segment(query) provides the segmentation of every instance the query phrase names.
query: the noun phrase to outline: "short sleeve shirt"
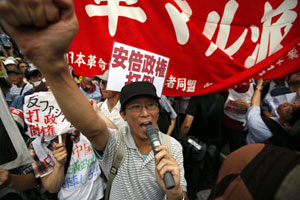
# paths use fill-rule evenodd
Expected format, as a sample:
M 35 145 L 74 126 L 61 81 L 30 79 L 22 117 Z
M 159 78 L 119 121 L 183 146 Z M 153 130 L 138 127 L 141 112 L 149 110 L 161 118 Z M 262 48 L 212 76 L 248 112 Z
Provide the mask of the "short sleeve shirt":
M 103 157 L 97 156 L 100 162 L 101 167 L 106 177 L 108 177 L 111 168 L 115 153 L 118 147 L 120 140 L 120 133 L 124 135 L 124 139 L 126 151 L 124 160 L 118 171 L 118 172 L 112 184 L 110 195 L 110 199 L 116 200 L 133 199 L 150 199 L 157 200 L 165 198 L 165 193 L 160 187 L 156 180 L 155 173 L 155 163 L 153 151 L 149 152 L 145 160 L 138 150 L 132 137 L 130 132 L 130 128 L 127 126 L 120 129 L 121 130 L 115 129 L 116 130 L 109 129 L 109 139 L 104 152 Z M 186 191 L 186 182 L 184 176 L 183 160 L 182 147 L 178 141 L 171 137 L 170 138 L 170 142 L 172 155 L 176 160 L 180 166 L 180 184 L 184 191 Z
M 265 141 L 273 136 L 272 132 L 269 129 L 264 122 L 261 116 L 261 111 L 260 107 L 256 106 L 251 106 L 248 110 L 246 116 L 247 121 L 248 133 L 246 138 L 247 144 L 263 143 Z

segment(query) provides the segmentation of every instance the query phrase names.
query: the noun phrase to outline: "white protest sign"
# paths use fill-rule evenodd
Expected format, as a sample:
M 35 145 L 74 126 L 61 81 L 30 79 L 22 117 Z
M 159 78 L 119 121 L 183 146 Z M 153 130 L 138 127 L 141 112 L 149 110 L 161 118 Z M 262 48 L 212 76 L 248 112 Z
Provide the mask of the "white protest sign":
M 121 88 L 129 83 L 139 81 L 147 81 L 153 83 L 156 88 L 158 96 L 161 96 L 168 67 L 170 59 L 166 57 L 147 51 L 130 46 L 116 42 L 114 44 L 109 72 L 107 88 L 109 90 L 117 91 L 121 91 Z
M 9 162 L 0 164 L 0 168 L 6 169 L 8 170 L 16 168 L 23 165 L 29 164 L 33 162 L 33 160 L 29 153 L 24 140 L 9 110 L 2 91 L 0 87 L 0 117 L 2 121 L 10 139 L 17 154 L 17 157 L 13 160 Z M 0 141 L 1 145 L 8 145 L 6 144 L 2 143 L 6 141 Z M 1 157 L 3 158 L 1 154 L 4 153 L 8 153 L 6 152 L 1 152 L 0 156 Z
M 290 93 L 282 95 L 280 95 L 272 97 L 265 98 L 264 101 L 266 103 L 270 106 L 271 110 L 271 114 L 278 116 L 277 109 L 280 104 L 287 102 L 293 102 L 297 101 L 298 97 L 297 93 L 295 91 L 294 93 Z
M 31 95 L 26 96 L 24 102 L 23 108 L 24 112 L 24 119 L 28 127 L 27 135 L 32 138 L 40 137 L 44 136 L 46 138 L 48 137 L 53 138 L 53 136 L 58 135 L 69 132 L 74 129 L 70 122 L 67 120 L 59 107 L 52 93 L 53 92 L 38 92 Z

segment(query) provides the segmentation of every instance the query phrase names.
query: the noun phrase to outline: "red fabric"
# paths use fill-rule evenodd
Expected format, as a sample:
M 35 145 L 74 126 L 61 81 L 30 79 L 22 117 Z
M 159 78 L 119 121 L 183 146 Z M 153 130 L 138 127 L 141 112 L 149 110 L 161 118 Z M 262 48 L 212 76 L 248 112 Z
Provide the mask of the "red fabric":
M 101 1 L 87 0 L 85 1 L 74 1 L 76 13 L 78 18 L 80 27 L 79 31 L 70 47 L 67 57 L 68 62 L 74 69 L 75 74 L 91 77 L 96 74 L 102 74 L 108 67 L 112 54 L 113 42 L 118 42 L 158 54 L 170 58 L 169 68 L 167 72 L 163 94 L 169 96 L 191 96 L 214 92 L 226 89 L 242 82 L 249 82 L 249 79 L 261 76 L 265 79 L 280 77 L 295 71 L 300 68 L 300 21 L 299 17 L 300 9 L 300 3 L 295 0 L 286 1 L 282 0 L 254 0 L 250 1 L 238 0 L 220 0 L 216 1 L 206 0 L 180 0 L 176 1 L 168 0 L 137 0 L 132 5 L 129 0 Z M 180 24 L 181 29 L 187 30 L 189 35 L 188 39 L 184 41 L 178 39 L 167 8 L 179 13 L 185 12 L 187 22 Z M 218 23 L 212 23 L 217 25 L 214 33 L 211 37 L 204 33 L 208 16 L 216 16 L 212 19 L 220 18 Z M 245 65 L 246 59 L 253 54 L 256 47 L 262 48 L 256 55 L 262 56 L 262 60 L 248 69 Z M 128 12 L 123 12 L 122 17 L 115 12 L 110 12 L 109 6 L 113 2 L 117 2 L 116 7 L 120 10 L 128 9 L 133 14 L 132 18 L 124 17 Z M 228 51 L 232 45 L 236 45 L 237 40 L 245 32 L 245 38 L 240 47 L 236 48 L 236 52 L 230 53 Z M 93 8 L 103 16 L 89 17 L 85 8 L 92 5 L 97 6 Z M 134 9 L 141 9 L 146 17 L 144 21 L 135 19 Z M 219 40 L 218 47 L 211 55 L 207 56 L 206 54 L 211 42 L 216 44 Z M 219 34 L 219 31 L 226 30 L 221 28 L 220 23 L 229 24 L 221 27 L 230 27 L 227 40 L 225 34 Z M 224 22 L 223 15 L 234 17 L 231 22 Z M 79 54 L 86 56 L 83 59 L 86 64 L 78 62 Z M 185 8 L 175 2 L 187 3 Z M 268 51 L 264 57 L 261 53 L 264 49 Z M 273 39 L 276 35 L 284 39 Z M 111 22 L 115 16 L 115 26 Z M 254 26 L 258 28 L 253 30 L 249 27 Z M 105 13 L 112 13 L 109 18 Z M 281 8 L 288 8 L 282 12 Z M 264 10 L 267 14 L 264 18 Z M 116 28 L 114 33 L 112 26 Z M 232 9 L 236 5 L 236 10 Z M 111 27 L 107 28 L 110 23 Z M 267 32 L 271 28 L 271 32 Z
M 23 110 L 21 110 L 14 108 L 10 108 L 10 111 L 12 114 L 17 116 L 24 121 L 24 115 L 22 111 Z

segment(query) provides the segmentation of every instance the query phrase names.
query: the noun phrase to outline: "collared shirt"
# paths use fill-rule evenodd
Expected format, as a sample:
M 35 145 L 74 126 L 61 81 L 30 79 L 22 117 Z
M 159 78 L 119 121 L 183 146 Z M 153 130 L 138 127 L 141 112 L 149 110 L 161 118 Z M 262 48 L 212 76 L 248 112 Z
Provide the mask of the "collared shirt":
M 153 150 L 150 152 L 145 159 L 138 149 L 131 134 L 129 126 L 126 126 L 120 129 L 109 129 L 109 139 L 102 157 L 97 152 L 96 154 L 104 174 L 108 178 L 114 158 L 114 155 L 119 145 L 120 139 L 120 134 L 124 134 L 124 139 L 126 151 L 124 160 L 118 171 L 118 172 L 112 184 L 110 195 L 110 199 L 116 200 L 133 199 L 151 199 L 160 200 L 165 198 L 165 194 L 157 182 L 155 175 L 155 163 Z M 170 138 L 171 154 L 178 163 L 180 167 L 180 184 L 183 190 L 186 191 L 186 182 L 184 176 L 183 160 L 182 147 L 178 141 L 168 135 Z M 160 132 L 159 134 L 164 134 Z
M 272 132 L 270 130 L 264 122 L 261 116 L 261 111 L 260 107 L 256 106 L 251 106 L 248 110 L 246 115 L 248 131 L 247 138 L 246 137 L 247 144 L 263 143 L 264 142 L 273 136 Z M 279 123 L 278 121 L 278 117 L 271 118 Z
M 108 101 L 107 99 L 102 103 L 101 101 L 98 106 L 99 106 L 100 111 L 107 117 L 119 128 L 123 127 L 121 126 L 126 126 L 128 125 L 126 121 L 124 121 L 124 120 L 120 114 L 120 110 L 121 106 L 120 101 L 116 102 L 118 103 L 113 107 L 111 112 L 109 111 L 108 106 Z

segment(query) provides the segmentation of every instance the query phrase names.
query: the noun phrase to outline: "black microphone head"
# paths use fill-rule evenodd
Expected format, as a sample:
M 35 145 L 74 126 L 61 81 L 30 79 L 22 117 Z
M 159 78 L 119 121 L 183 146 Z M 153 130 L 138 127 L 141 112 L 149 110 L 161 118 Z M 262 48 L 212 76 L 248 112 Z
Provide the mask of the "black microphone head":
M 158 129 L 153 125 L 148 125 L 146 129 L 146 134 L 149 139 L 150 135 L 154 134 L 158 134 Z

